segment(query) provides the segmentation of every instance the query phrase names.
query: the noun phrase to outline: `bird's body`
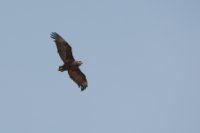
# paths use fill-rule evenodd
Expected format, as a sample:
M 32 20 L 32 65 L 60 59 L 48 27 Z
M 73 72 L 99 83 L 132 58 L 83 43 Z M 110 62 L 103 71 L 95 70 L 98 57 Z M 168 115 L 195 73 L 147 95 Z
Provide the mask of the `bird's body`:
M 58 53 L 60 57 L 63 61 L 64 63 L 63 65 L 59 67 L 59 71 L 63 72 L 64 71 L 68 71 L 69 77 L 80 87 L 82 91 L 86 89 L 88 85 L 88 83 L 85 75 L 79 68 L 82 63 L 81 61 L 76 61 L 73 56 L 72 53 L 72 49 L 70 45 L 58 34 L 55 32 L 54 31 L 51 35 L 51 38 L 55 39 L 56 46 L 58 51 Z

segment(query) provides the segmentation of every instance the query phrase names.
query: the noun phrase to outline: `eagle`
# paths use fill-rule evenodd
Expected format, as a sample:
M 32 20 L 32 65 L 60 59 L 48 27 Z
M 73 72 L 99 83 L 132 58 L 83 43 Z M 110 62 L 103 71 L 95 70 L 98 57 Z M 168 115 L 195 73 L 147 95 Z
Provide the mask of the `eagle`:
M 57 49 L 57 51 L 60 57 L 64 63 L 62 66 L 59 66 L 58 71 L 62 72 L 67 71 L 68 71 L 69 77 L 77 84 L 80 89 L 81 87 L 81 91 L 85 90 L 88 86 L 88 83 L 85 74 L 81 71 L 79 67 L 83 64 L 83 63 L 84 62 L 75 60 L 72 53 L 72 49 L 68 42 L 63 39 L 58 33 L 54 32 L 52 32 L 50 36 L 50 37 L 54 39 Z

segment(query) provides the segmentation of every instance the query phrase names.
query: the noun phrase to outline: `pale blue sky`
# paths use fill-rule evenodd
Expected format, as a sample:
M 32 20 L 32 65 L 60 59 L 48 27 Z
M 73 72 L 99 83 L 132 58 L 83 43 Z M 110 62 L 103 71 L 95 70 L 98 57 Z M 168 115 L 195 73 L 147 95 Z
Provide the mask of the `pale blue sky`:
M 72 0 L 36 0 L 32 1 L 18 0 L 1 0 L 0 5 L 0 35 L 1 39 L 0 46 L 0 124 L 0 133 L 7 133 L 124 133 L 200 133 L 200 128 L 200 58 L 200 0 Z M 67 73 L 61 73 L 57 71 L 59 65 L 63 62 L 59 59 L 54 42 L 50 37 L 50 32 L 57 32 L 63 36 L 73 47 L 74 57 L 84 62 L 80 69 L 88 76 L 89 88 L 82 93 L 75 83 L 69 79 Z

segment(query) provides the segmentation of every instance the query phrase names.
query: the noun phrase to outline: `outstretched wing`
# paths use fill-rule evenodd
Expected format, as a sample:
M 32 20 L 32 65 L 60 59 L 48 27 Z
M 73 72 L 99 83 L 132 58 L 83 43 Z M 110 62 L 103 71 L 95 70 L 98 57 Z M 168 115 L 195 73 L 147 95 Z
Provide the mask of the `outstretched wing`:
M 80 87 L 81 87 L 81 91 L 85 90 L 87 88 L 88 84 L 85 74 L 81 72 L 81 70 L 77 67 L 71 67 L 68 71 L 68 73 L 71 79 Z
M 69 46 L 68 42 L 63 39 L 58 33 L 54 32 L 52 32 L 51 37 L 51 38 L 55 39 L 55 41 L 57 48 L 59 54 L 64 63 L 66 63 L 74 61 L 74 58 L 72 53 L 72 49 L 70 45 Z

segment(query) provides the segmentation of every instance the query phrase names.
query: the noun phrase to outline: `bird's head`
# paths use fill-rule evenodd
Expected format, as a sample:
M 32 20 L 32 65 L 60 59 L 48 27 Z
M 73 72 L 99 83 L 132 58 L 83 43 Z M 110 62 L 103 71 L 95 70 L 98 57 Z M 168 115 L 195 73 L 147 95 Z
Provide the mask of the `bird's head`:
M 77 61 L 77 63 L 79 66 L 83 64 L 83 62 L 81 61 Z
M 74 61 L 72 64 L 72 66 L 79 66 L 83 64 L 83 62 L 81 61 Z

